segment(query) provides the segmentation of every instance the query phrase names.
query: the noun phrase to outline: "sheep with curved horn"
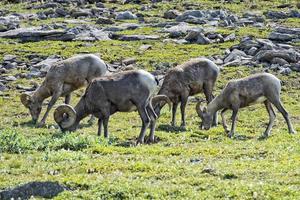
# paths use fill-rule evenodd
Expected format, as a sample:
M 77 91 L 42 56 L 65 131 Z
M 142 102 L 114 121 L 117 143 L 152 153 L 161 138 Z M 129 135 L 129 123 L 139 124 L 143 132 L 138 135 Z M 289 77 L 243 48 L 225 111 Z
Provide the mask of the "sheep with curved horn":
M 98 135 L 101 135 L 102 124 L 104 127 L 104 137 L 109 137 L 108 128 L 108 124 L 110 116 L 117 112 L 125 112 L 138 111 L 142 122 L 142 126 L 137 143 L 144 143 L 145 132 L 151 121 L 155 121 L 157 117 L 153 109 L 152 104 L 153 101 L 158 102 L 165 101 L 170 104 L 169 98 L 164 95 L 160 95 L 152 97 L 157 87 L 157 83 L 153 75 L 143 70 L 134 70 L 130 71 L 126 71 L 94 79 L 89 85 L 77 105 L 73 108 L 68 105 L 61 105 L 54 111 L 54 119 L 63 131 L 72 131 L 76 130 L 80 121 L 89 114 L 91 114 L 98 118 Z M 154 132 L 151 132 L 150 137 L 150 142 L 154 141 Z
M 60 96 L 65 96 L 65 103 L 69 104 L 71 96 L 71 92 L 78 89 L 91 82 L 92 79 L 96 77 L 102 76 L 106 73 L 107 69 L 106 65 L 103 60 L 96 56 L 92 54 L 88 54 L 82 55 L 75 56 L 60 62 L 55 63 L 49 70 L 44 81 L 34 92 L 30 93 L 25 93 L 21 94 L 20 98 L 22 103 L 25 107 L 29 109 L 32 119 L 36 123 L 39 117 L 42 108 L 42 104 L 45 99 L 52 96 L 47 108 L 47 110 L 39 124 L 39 126 L 43 126 L 49 113 L 49 112 L 53 106 Z
M 276 117 L 275 113 L 272 106 L 273 104 L 279 111 L 283 116 L 288 126 L 289 133 L 296 133 L 290 121 L 288 112 L 284 108 L 280 100 L 281 82 L 278 78 L 271 74 L 267 73 L 259 73 L 261 74 L 252 75 L 241 79 L 229 81 L 223 90 L 222 90 L 221 94 L 216 97 L 205 107 L 200 106 L 201 102 L 197 103 L 196 108 L 197 112 L 199 116 L 202 120 L 201 126 L 206 130 L 210 129 L 212 122 L 213 117 L 218 110 L 222 110 L 221 112 L 222 122 L 223 126 L 229 137 L 231 137 L 234 135 L 236 126 L 236 120 L 239 109 L 245 107 L 258 103 L 264 103 L 269 115 L 269 123 L 262 137 L 268 137 L 270 133 Z M 228 109 L 232 109 L 232 123 L 231 130 L 229 130 L 225 119 L 224 114 Z

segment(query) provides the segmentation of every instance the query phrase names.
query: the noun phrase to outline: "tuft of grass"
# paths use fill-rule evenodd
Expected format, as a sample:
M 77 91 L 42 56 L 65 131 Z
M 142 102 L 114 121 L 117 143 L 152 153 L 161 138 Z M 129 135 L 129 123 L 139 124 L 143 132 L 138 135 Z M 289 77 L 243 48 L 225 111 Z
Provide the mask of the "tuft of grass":
M 0 151 L 1 153 L 5 152 L 10 153 L 24 153 L 27 149 L 28 148 L 27 145 L 28 145 L 26 140 L 25 137 L 20 134 L 20 133 L 13 129 L 3 129 L 5 130 L 0 130 Z

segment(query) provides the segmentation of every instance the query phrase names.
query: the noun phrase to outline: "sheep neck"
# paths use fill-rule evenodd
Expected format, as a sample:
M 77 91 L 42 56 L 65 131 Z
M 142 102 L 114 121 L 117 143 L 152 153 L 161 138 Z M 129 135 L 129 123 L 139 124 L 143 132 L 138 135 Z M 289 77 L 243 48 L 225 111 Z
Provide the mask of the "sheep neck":
M 74 110 L 75 108 L 76 114 L 76 120 L 75 124 L 77 124 L 84 118 L 90 114 L 88 107 L 87 108 L 86 103 L 84 98 L 83 96 L 75 107 Z
M 224 101 L 221 95 L 220 95 L 216 97 L 208 104 L 207 109 L 208 113 L 210 113 L 212 115 L 216 114 L 215 113 L 223 108 L 224 108 Z
M 51 97 L 51 94 L 49 90 L 45 86 L 41 85 L 42 86 L 39 86 L 35 92 L 34 92 L 32 96 L 34 100 L 35 99 L 39 102 L 43 102 L 43 100 L 49 97 L 50 95 Z

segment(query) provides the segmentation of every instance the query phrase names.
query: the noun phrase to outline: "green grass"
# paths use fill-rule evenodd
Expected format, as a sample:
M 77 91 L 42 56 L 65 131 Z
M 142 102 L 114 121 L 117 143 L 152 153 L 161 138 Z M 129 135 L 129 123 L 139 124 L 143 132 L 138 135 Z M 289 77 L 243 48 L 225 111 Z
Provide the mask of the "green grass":
M 78 42 L 47 41 L 24 43 L 16 43 L 12 40 L 1 40 L 0 41 L 0 58 L 6 54 L 15 54 L 26 60 L 26 56 L 34 53 L 48 56 L 49 55 L 57 54 L 67 58 L 73 56 L 74 54 L 87 53 L 99 53 L 104 60 L 111 62 L 130 57 L 136 57 L 140 68 L 153 69 L 153 63 L 166 62 L 178 63 L 189 60 L 191 58 L 202 56 L 205 56 L 223 53 L 224 49 L 228 48 L 234 44 L 234 42 L 229 42 L 220 44 L 204 45 L 192 44 L 186 45 L 182 45 L 170 43 L 163 43 L 159 41 L 117 41 L 113 40 L 107 41 L 99 41 L 92 43 L 92 46 L 86 46 L 84 42 Z M 153 45 L 151 49 L 144 52 L 140 52 L 139 47 L 144 44 L 148 44 Z
M 134 143 L 140 129 L 140 120 L 137 113 L 117 113 L 111 117 L 109 128 L 111 135 L 109 140 L 96 136 L 97 125 L 88 126 L 86 119 L 82 123 L 84 127 L 72 133 L 61 133 L 56 127 L 51 114 L 45 128 L 35 128 L 30 122 L 30 117 L 27 110 L 20 104 L 17 91 L 10 91 L 7 98 L 0 97 L 0 149 L 1 153 L 0 172 L 0 189 L 35 180 L 43 181 L 47 180 L 58 181 L 74 190 L 61 193 L 54 199 L 93 199 L 97 198 L 120 199 L 143 198 L 152 199 L 174 198 L 181 199 L 221 199 L 225 198 L 242 199 L 296 199 L 300 198 L 299 165 L 300 141 L 299 135 L 292 136 L 287 133 L 287 128 L 282 116 L 278 113 L 271 137 L 265 141 L 257 139 L 263 132 L 268 121 L 267 113 L 263 105 L 257 105 L 241 110 L 238 121 L 237 133 L 234 139 L 227 138 L 221 126 L 208 131 L 198 130 L 199 119 L 196 115 L 194 103 L 189 103 L 187 110 L 187 131 L 177 131 L 169 127 L 170 113 L 167 108 L 163 109 L 162 115 L 158 122 L 156 134 L 160 139 L 159 143 L 135 147 Z M 294 72 L 290 77 L 278 76 L 284 81 L 282 100 L 285 106 L 290 113 L 292 121 L 297 131 L 300 132 L 299 119 L 300 110 L 298 102 L 300 92 L 298 75 Z M 223 71 L 216 88 L 216 95 L 227 81 L 233 78 L 240 78 L 261 69 L 238 68 L 227 68 Z M 75 105 L 82 90 L 76 92 L 71 105 Z M 22 80 L 22 84 L 28 84 L 28 80 Z M 177 122 L 179 125 L 179 113 Z
M 300 18 L 287 18 L 289 19 L 282 20 L 282 23 L 280 23 L 284 26 L 296 28 L 299 28 L 300 20 Z

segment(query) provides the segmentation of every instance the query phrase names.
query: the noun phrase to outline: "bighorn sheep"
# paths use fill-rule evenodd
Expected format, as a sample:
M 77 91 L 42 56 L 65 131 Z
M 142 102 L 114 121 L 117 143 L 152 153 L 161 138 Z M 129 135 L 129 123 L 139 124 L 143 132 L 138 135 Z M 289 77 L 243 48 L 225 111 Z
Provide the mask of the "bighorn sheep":
M 71 96 L 71 92 L 85 85 L 90 82 L 93 78 L 101 76 L 105 74 L 107 70 L 107 67 L 103 60 L 96 56 L 91 54 L 86 54 L 72 57 L 63 61 L 55 63 L 49 70 L 43 83 L 33 92 L 29 94 L 25 93 L 21 94 L 20 98 L 23 105 L 29 109 L 33 122 L 37 122 L 39 116 L 42 108 L 42 104 L 45 98 L 52 96 L 45 113 L 39 125 L 42 126 L 45 122 L 47 117 L 50 110 L 53 106 L 60 96 L 65 96 L 65 103 L 69 104 Z
M 211 125 L 213 116 L 217 111 L 222 109 L 221 113 L 222 121 L 223 126 L 229 137 L 233 136 L 235 132 L 236 123 L 236 119 L 238 112 L 239 108 L 246 107 L 253 104 L 258 103 L 264 102 L 269 115 L 269 123 L 263 135 L 264 137 L 268 137 L 270 133 L 272 127 L 276 116 L 274 111 L 272 107 L 272 104 L 280 111 L 284 118 L 288 126 L 289 133 L 295 133 L 291 123 L 287 112 L 284 108 L 280 100 L 281 83 L 279 79 L 272 74 L 264 73 L 253 75 L 243 78 L 244 79 L 233 80 L 228 83 L 219 95 L 210 102 L 207 107 L 201 108 L 200 105 L 201 101 L 197 103 L 196 108 L 198 114 L 202 120 L 202 125 L 204 129 L 209 130 Z M 233 111 L 231 119 L 232 119 L 232 123 L 231 130 L 229 131 L 224 117 L 224 113 L 229 109 Z
M 172 111 L 172 118 L 171 125 L 175 127 L 175 119 L 177 107 L 180 101 L 181 105 L 181 113 L 182 121 L 181 125 L 184 129 L 186 124 L 185 119 L 185 108 L 188 101 L 188 97 L 199 93 L 203 91 L 205 95 L 207 101 L 210 102 L 213 98 L 213 94 L 212 94 L 215 83 L 219 74 L 219 68 L 211 61 L 207 59 L 203 58 L 196 58 L 198 59 L 193 59 L 168 71 L 165 77 L 161 88 L 158 94 L 161 95 L 166 95 L 171 100 L 173 104 Z M 158 116 L 160 112 L 160 110 L 164 105 L 163 101 L 158 104 L 154 103 L 153 106 Z M 217 114 L 214 119 L 214 124 L 212 125 L 217 125 Z M 154 128 L 155 124 L 151 126 Z
M 158 82 L 153 75 L 143 70 L 133 70 L 117 73 L 112 75 L 96 78 L 90 83 L 80 100 L 74 109 L 68 105 L 61 105 L 55 110 L 54 115 L 55 120 L 62 130 L 75 131 L 80 121 L 89 114 L 91 114 L 98 118 L 98 135 L 101 135 L 102 122 L 104 126 L 104 137 L 108 137 L 108 125 L 109 117 L 116 112 L 129 112 L 137 110 L 142 121 L 142 127 L 137 143 L 144 143 L 145 132 L 150 122 L 157 118 L 152 106 L 152 100 L 169 102 L 169 99 L 163 95 L 159 95 L 151 98 L 155 91 L 158 84 Z M 154 135 L 150 135 L 150 141 L 154 142 Z M 151 134 L 155 134 L 152 131 Z

